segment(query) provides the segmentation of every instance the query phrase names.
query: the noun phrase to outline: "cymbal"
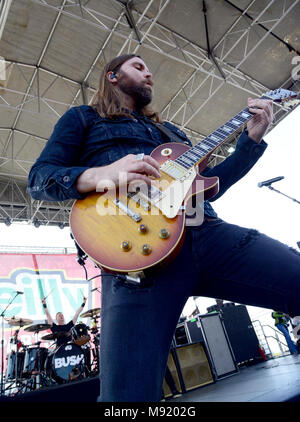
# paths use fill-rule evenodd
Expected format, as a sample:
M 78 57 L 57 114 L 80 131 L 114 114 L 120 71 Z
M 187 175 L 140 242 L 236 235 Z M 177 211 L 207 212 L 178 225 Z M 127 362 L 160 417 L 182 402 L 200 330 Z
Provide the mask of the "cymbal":
M 52 326 L 48 324 L 36 324 L 25 328 L 24 330 L 26 331 L 33 332 L 39 332 L 50 328 Z
M 5 318 L 9 325 L 13 326 L 17 326 L 22 327 L 27 325 L 32 324 L 33 320 L 29 319 L 21 318 L 11 317 L 13 318 Z
M 43 340 L 55 340 L 59 338 L 66 337 L 70 334 L 67 332 L 56 332 L 58 333 L 54 333 L 48 334 L 42 337 Z
M 87 317 L 92 317 L 100 313 L 101 308 L 95 308 L 93 309 L 92 309 L 81 314 L 80 316 L 84 318 Z

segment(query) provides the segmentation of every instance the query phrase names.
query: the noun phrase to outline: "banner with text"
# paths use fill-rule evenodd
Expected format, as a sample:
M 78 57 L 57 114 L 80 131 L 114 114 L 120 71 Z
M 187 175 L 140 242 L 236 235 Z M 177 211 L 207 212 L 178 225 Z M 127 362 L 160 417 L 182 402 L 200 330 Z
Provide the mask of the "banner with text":
M 66 323 L 71 320 L 83 301 L 83 297 L 87 297 L 87 302 L 83 312 L 92 309 L 101 308 L 101 283 L 100 270 L 89 260 L 85 261 L 88 279 L 87 281 L 84 269 L 78 264 L 76 254 L 63 255 L 37 254 L 0 254 L 0 290 L 1 340 L 4 340 L 3 346 L 4 362 L 8 361 L 7 356 L 15 350 L 17 343 L 27 346 L 42 341 L 41 346 L 49 347 L 49 341 L 43 341 L 42 337 L 50 333 L 50 329 L 38 332 L 26 331 L 31 325 L 48 323 L 41 300 L 46 297 L 47 306 L 54 322 L 57 312 L 63 312 Z M 78 321 L 90 326 L 91 318 L 83 318 L 79 316 Z M 25 320 L 26 326 L 17 322 L 21 320 Z

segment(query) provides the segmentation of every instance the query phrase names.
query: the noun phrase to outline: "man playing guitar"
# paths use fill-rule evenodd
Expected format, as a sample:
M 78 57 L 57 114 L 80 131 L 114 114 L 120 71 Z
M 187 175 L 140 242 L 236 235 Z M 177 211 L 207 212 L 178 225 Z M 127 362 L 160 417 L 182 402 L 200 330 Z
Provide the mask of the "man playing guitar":
M 170 171 L 159 160 L 166 156 L 172 164 L 172 150 L 177 148 L 157 124 L 161 124 L 175 137 L 191 147 L 191 143 L 183 132 L 169 122 L 161 122 L 160 116 L 149 108 L 153 95 L 153 81 L 151 72 L 143 59 L 135 55 L 124 55 L 111 60 L 103 69 L 98 90 L 90 106 L 72 107 L 61 117 L 43 151 L 30 171 L 28 186 L 30 193 L 34 199 L 50 201 L 77 199 L 72 230 L 80 246 L 85 250 L 97 242 L 98 236 L 101 240 L 90 254 L 101 252 L 107 261 L 100 257 L 94 260 L 103 268 L 102 289 L 100 368 L 101 390 L 99 400 L 104 402 L 139 401 L 159 401 L 172 337 L 184 305 L 190 296 L 206 296 L 261 307 L 279 310 L 292 316 L 298 315 L 300 306 L 300 255 L 287 246 L 254 230 L 227 223 L 217 216 L 210 203 L 221 196 L 235 183 L 250 171 L 267 147 L 263 137 L 273 117 L 271 99 L 248 99 L 248 109 L 239 116 L 247 120 L 247 127 L 238 140 L 235 152 L 214 168 L 204 167 L 200 175 L 218 181 L 219 185 L 210 200 L 200 204 L 203 214 L 203 224 L 187 226 L 175 237 L 172 222 L 182 218 L 164 214 L 163 205 L 158 213 L 169 226 L 161 229 L 155 245 L 145 241 L 141 250 L 134 251 L 135 239 L 144 239 L 153 232 L 151 222 L 143 225 L 143 214 L 139 215 L 137 209 L 155 208 L 155 203 L 148 204 L 140 197 L 139 208 L 134 208 L 125 200 L 102 200 L 105 196 L 93 196 L 95 192 L 103 192 L 108 182 L 119 191 L 124 183 L 129 184 L 133 181 L 143 182 L 149 186 L 162 177 L 172 179 L 172 171 L 182 173 L 183 177 L 174 176 L 178 186 L 182 179 L 193 181 L 195 175 L 188 165 L 214 146 L 214 138 L 176 160 Z M 152 259 L 160 244 L 162 248 L 175 238 L 179 241 L 168 250 L 176 250 L 176 257 L 168 261 L 172 254 L 156 259 L 158 266 L 146 265 L 140 282 L 134 283 L 126 266 L 135 252 L 135 260 L 145 262 Z M 113 215 L 102 218 L 99 214 L 99 231 L 93 225 L 96 219 L 91 210 L 115 207 L 121 216 Z M 79 218 L 84 228 L 76 237 L 76 211 L 85 215 L 89 223 L 84 226 L 84 218 Z M 132 238 L 117 239 L 114 230 L 120 227 L 120 237 L 131 223 Z M 159 158 L 151 155 L 156 148 L 161 148 Z M 90 206 L 90 198 L 96 198 L 95 206 Z M 229 130 L 229 123 L 219 133 Z

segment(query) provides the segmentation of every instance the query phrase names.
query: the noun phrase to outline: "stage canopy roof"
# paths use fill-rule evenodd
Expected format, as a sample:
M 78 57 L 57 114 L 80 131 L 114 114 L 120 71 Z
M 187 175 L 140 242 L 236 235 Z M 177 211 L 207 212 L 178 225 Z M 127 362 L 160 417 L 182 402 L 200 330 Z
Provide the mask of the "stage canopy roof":
M 72 202 L 52 203 L 32 200 L 27 193 L 26 186 L 29 170 L 43 148 L 57 120 L 70 107 L 88 103 L 97 87 L 99 76 L 105 62 L 115 56 L 129 52 L 141 55 L 151 69 L 155 83 L 155 108 L 160 111 L 164 119 L 172 122 L 185 131 L 195 144 L 246 106 L 248 97 L 258 97 L 267 91 L 281 87 L 300 92 L 300 83 L 293 78 L 292 72 L 297 63 L 300 47 L 300 0 L 128 0 L 1 0 L 0 5 L 0 64 L 0 221 L 9 224 L 13 221 L 28 221 L 34 224 L 67 225 Z M 217 164 L 229 154 L 236 141 L 237 135 L 215 152 L 211 159 L 211 165 Z M 275 105 L 275 120 L 270 129 L 279 123 L 291 110 Z

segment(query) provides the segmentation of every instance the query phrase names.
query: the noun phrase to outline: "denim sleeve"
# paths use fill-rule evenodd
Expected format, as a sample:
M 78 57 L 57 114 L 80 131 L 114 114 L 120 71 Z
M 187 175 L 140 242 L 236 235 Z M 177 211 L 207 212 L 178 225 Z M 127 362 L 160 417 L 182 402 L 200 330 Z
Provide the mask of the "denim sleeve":
M 234 184 L 248 173 L 262 155 L 267 147 L 267 144 L 262 140 L 259 144 L 255 142 L 247 135 L 246 131 L 244 131 L 237 142 L 235 151 L 222 162 L 214 167 L 212 168 L 206 167 L 201 174 L 206 177 L 219 176 L 219 192 L 209 201 L 213 201 L 219 198 Z
M 76 188 L 76 180 L 80 174 L 88 168 L 79 166 L 80 161 L 80 157 L 85 136 L 85 128 L 83 123 L 81 111 L 77 107 L 73 107 L 66 112 L 59 120 L 55 126 L 52 134 L 41 154 L 31 169 L 28 178 L 28 189 L 29 193 L 34 199 L 50 201 L 61 201 L 71 199 L 79 199 L 85 197 L 78 192 Z

